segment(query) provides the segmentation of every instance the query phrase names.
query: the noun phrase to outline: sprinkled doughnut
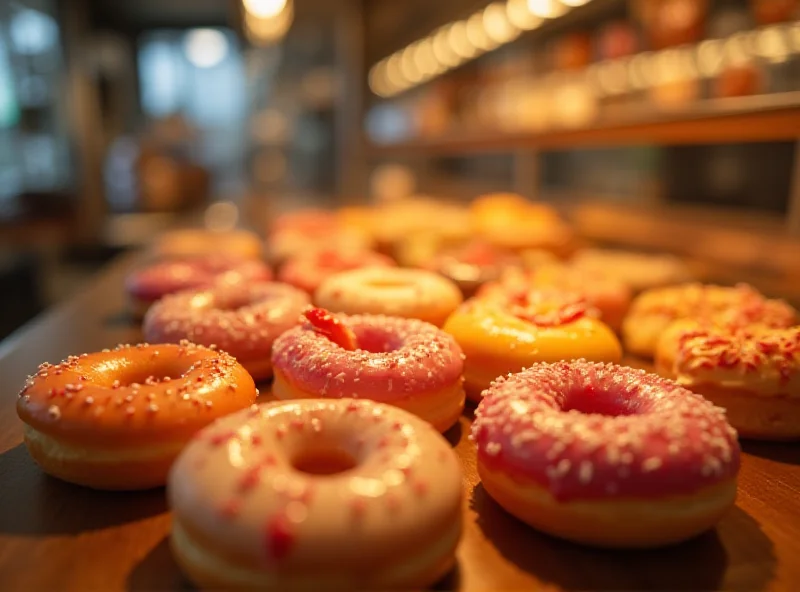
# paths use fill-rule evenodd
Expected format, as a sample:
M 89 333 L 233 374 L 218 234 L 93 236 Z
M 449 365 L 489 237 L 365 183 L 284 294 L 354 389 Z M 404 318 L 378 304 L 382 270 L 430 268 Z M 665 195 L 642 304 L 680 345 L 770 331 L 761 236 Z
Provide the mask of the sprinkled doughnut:
M 574 255 L 568 264 L 572 268 L 595 275 L 604 275 L 627 285 L 636 293 L 649 289 L 682 283 L 692 279 L 692 275 L 687 265 L 680 258 L 666 254 L 650 254 L 608 249 L 583 249 Z
M 534 365 L 518 374 L 497 380 L 486 392 L 477 410 L 471 433 L 478 450 L 478 469 L 484 488 L 506 510 L 537 529 L 573 541 L 604 547 L 653 547 L 681 541 L 712 527 L 734 503 L 740 452 L 735 430 L 727 423 L 722 409 L 670 381 L 642 371 L 610 364 L 580 362 Z
M 635 298 L 623 323 L 622 334 L 625 347 L 629 352 L 647 358 L 653 358 L 659 339 L 672 322 L 683 319 L 699 319 L 727 326 L 745 327 L 754 324 L 778 328 L 791 326 L 797 322 L 796 311 L 784 301 L 768 299 L 746 283 L 731 287 L 692 283 L 646 291 Z
M 224 589 L 243 588 L 282 590 L 425 589 L 452 569 L 462 526 L 462 479 L 458 459 L 448 443 L 426 423 L 400 409 L 377 403 L 344 399 L 333 401 L 312 400 L 258 405 L 217 421 L 199 434 L 180 455 L 169 476 L 168 498 L 173 511 L 172 547 L 179 564 L 194 582 L 203 587 Z
M 152 304 L 166 295 L 185 290 L 205 288 L 218 283 L 236 284 L 251 281 L 269 281 L 272 276 L 270 269 L 261 261 L 244 259 L 221 255 L 211 255 L 162 261 L 155 263 L 132 272 L 126 279 L 125 286 L 135 314 L 143 316 Z
M 631 303 L 631 289 L 619 280 L 594 272 L 571 268 L 560 264 L 544 264 L 530 270 L 506 269 L 499 281 L 484 285 L 478 293 L 478 297 L 489 298 L 505 294 L 513 294 L 530 290 L 558 290 L 582 296 L 590 305 L 599 311 L 601 320 L 617 332 Z
M 415 320 L 387 317 L 378 315 L 334 316 L 321 309 L 306 311 L 307 323 L 289 330 L 275 341 L 272 355 L 275 377 L 272 394 L 280 399 L 318 398 L 368 398 L 400 407 L 424 419 L 441 431 L 445 431 L 457 421 L 463 409 L 465 397 L 462 382 L 463 364 L 461 350 L 450 336 L 430 324 Z
M 302 253 L 291 258 L 282 266 L 278 276 L 280 281 L 296 287 L 310 294 L 314 293 L 324 280 L 340 272 L 368 267 L 390 267 L 395 265 L 394 261 L 387 256 L 372 251 L 362 250 L 350 250 L 339 248 L 327 248 Z
M 697 321 L 685 320 L 674 323 L 660 339 L 655 361 L 658 372 L 726 409 L 728 420 L 743 437 L 766 439 L 800 439 L 800 327 L 785 329 L 772 329 L 761 326 L 753 326 L 743 329 L 715 326 Z
M 272 377 L 271 350 L 274 340 L 285 331 L 298 324 L 302 313 L 310 304 L 310 299 L 305 293 L 290 286 L 278 283 L 258 283 L 247 285 L 221 285 L 202 291 L 187 291 L 166 297 L 158 302 L 148 311 L 143 324 L 145 340 L 155 343 L 178 343 L 185 339 L 198 344 L 208 346 L 214 345 L 234 356 L 257 381 Z
M 478 401 L 482 392 L 499 376 L 512 372 L 517 372 L 535 362 L 551 362 L 581 358 L 604 362 L 619 362 L 622 354 L 621 347 L 614 333 L 604 324 L 595 318 L 598 314 L 581 296 L 552 290 L 530 290 L 514 294 L 501 292 L 490 299 L 470 299 L 450 317 L 442 329 L 455 337 L 465 355 L 465 388 L 469 398 Z
M 17 412 L 24 424 L 24 439 L 31 455 L 44 471 L 63 480 L 98 489 L 121 490 L 145 489 L 164 485 L 170 465 L 183 447 L 196 431 L 218 418 L 253 404 L 257 395 L 253 381 L 246 371 L 228 354 L 185 342 L 179 345 L 122 345 L 113 350 L 70 357 L 56 365 L 45 363 L 28 379 L 17 400 Z
M 378 314 L 422 320 L 440 327 L 449 315 L 462 301 L 461 292 L 453 282 L 436 273 L 424 270 L 393 268 L 367 268 L 339 273 L 325 280 L 314 295 L 315 304 L 332 311 L 348 314 Z

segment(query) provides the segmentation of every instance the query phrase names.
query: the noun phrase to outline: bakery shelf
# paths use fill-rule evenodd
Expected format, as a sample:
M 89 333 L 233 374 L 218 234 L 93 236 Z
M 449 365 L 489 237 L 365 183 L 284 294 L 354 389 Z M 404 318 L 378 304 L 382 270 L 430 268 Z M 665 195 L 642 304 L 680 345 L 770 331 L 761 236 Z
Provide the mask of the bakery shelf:
M 629 145 L 666 145 L 790 141 L 800 139 L 800 91 L 738 98 L 706 100 L 685 108 L 663 109 L 656 111 L 650 108 L 631 109 L 625 117 L 600 118 L 591 126 L 573 129 L 562 129 L 543 132 L 494 132 L 445 135 L 438 138 L 405 140 L 393 143 L 371 143 L 369 154 L 375 158 L 386 158 L 440 155 L 462 155 L 491 152 L 507 152 L 522 149 L 558 149 L 588 147 Z

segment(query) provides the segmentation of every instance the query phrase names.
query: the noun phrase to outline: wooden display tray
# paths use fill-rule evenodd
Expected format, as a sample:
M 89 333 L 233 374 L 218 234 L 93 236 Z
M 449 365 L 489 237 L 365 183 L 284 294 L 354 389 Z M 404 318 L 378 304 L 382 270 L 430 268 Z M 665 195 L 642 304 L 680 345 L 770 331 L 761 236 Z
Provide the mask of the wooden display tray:
M 162 489 L 135 493 L 102 493 L 70 485 L 45 476 L 31 460 L 22 442 L 21 425 L 15 413 L 16 393 L 41 361 L 56 362 L 70 354 L 97 350 L 123 342 L 136 342 L 142 339 L 137 325 L 127 316 L 121 281 L 136 259 L 127 256 L 89 284 L 81 294 L 34 322 L 0 346 L 0 589 L 6 592 L 21 590 L 165 590 L 191 588 L 173 561 L 167 541 L 171 522 Z M 722 520 L 717 529 L 679 546 L 649 551 L 609 551 L 588 549 L 545 536 L 510 517 L 486 495 L 477 478 L 475 452 L 468 437 L 470 420 L 466 415 L 447 435 L 464 463 L 465 529 L 458 554 L 458 567 L 436 588 L 467 590 L 578 589 L 674 589 L 800 590 L 800 446 L 745 442 L 737 506 Z

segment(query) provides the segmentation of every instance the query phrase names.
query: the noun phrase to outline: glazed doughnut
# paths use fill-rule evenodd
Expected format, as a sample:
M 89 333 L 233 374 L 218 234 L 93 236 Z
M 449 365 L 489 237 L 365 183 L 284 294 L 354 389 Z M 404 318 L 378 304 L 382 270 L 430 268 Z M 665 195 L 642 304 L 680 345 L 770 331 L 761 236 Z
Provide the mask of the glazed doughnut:
M 219 417 L 250 406 L 256 400 L 257 392 L 251 377 L 230 355 L 185 342 L 178 345 L 122 345 L 113 350 L 70 357 L 58 365 L 42 364 L 37 373 L 29 378 L 17 401 L 17 412 L 24 425 L 24 439 L 30 454 L 45 472 L 66 481 L 98 489 L 117 490 L 145 489 L 165 485 L 168 469 L 180 451 L 197 431 Z
M 310 304 L 310 298 L 303 292 L 285 284 L 275 283 L 254 283 L 256 284 L 222 285 L 200 291 L 188 291 L 168 296 L 156 303 L 148 312 L 144 320 L 143 329 L 145 340 L 155 343 L 178 343 L 185 339 L 200 345 L 215 346 L 235 357 L 256 381 L 272 377 L 271 350 L 274 340 L 285 331 L 298 324 L 302 313 Z
M 186 258 L 157 262 L 132 272 L 126 277 L 125 285 L 134 315 L 143 316 L 152 304 L 167 295 L 185 290 L 205 288 L 220 283 L 234 285 L 248 281 L 269 281 L 272 277 L 270 269 L 261 261 L 236 258 L 220 255 Z
M 152 250 L 157 258 L 172 258 L 211 255 L 223 255 L 234 258 L 245 259 L 261 259 L 263 252 L 263 244 L 260 238 L 254 233 L 244 230 L 216 231 L 197 229 L 183 229 L 170 231 L 161 235 L 154 244 Z
M 635 298 L 623 323 L 622 334 L 625 347 L 630 353 L 648 358 L 654 357 L 659 338 L 673 321 L 689 318 L 705 320 L 726 326 L 746 326 L 752 324 L 759 324 L 769 327 L 789 327 L 796 323 L 796 311 L 784 301 L 768 299 L 753 288 L 745 284 L 729 287 L 692 283 L 646 291 Z
M 470 399 L 478 401 L 483 390 L 489 387 L 493 380 L 502 375 L 517 372 L 535 362 L 552 362 L 582 358 L 603 362 L 619 362 L 622 354 L 621 347 L 614 333 L 604 324 L 596 319 L 597 311 L 588 305 L 582 297 L 562 292 L 540 290 L 524 292 L 513 297 L 491 300 L 473 299 L 466 302 L 448 320 L 442 329 L 452 335 L 465 354 L 465 389 Z
M 427 262 L 424 267 L 440 274 L 454 282 L 461 290 L 465 297 L 472 297 L 480 286 L 499 279 L 505 269 L 520 265 L 520 258 L 512 253 L 501 250 L 481 241 L 473 241 L 457 248 L 444 250 Z
M 516 194 L 490 194 L 475 198 L 470 207 L 472 229 L 478 236 L 499 248 L 518 252 L 529 249 L 544 249 L 560 255 L 568 254 L 573 248 L 574 234 L 566 223 L 562 221 L 556 210 L 546 204 L 531 202 Z
M 672 324 L 659 341 L 655 361 L 658 372 L 725 409 L 729 421 L 742 437 L 781 440 L 800 438 L 800 327 L 785 329 L 773 329 L 755 325 L 744 329 L 715 326 L 691 320 L 683 320 Z
M 478 296 L 490 298 L 499 295 L 502 299 L 507 294 L 519 294 L 534 289 L 556 290 L 581 295 L 588 304 L 599 311 L 601 320 L 616 331 L 620 329 L 625 315 L 630 305 L 632 296 L 630 288 L 621 282 L 603 275 L 570 268 L 565 265 L 543 265 L 534 269 L 523 271 L 516 269 L 506 269 L 499 281 L 487 284 L 478 292 Z
M 337 218 L 336 214 L 324 210 L 308 209 L 282 214 L 272 226 L 267 242 L 267 250 L 270 261 L 279 265 L 295 256 L 324 249 L 338 249 L 352 251 L 362 251 L 371 249 L 374 241 L 370 235 L 351 226 L 345 226 Z
M 173 510 L 172 547 L 179 565 L 197 585 L 207 589 L 330 590 L 426 589 L 452 569 L 462 528 L 462 479 L 459 461 L 447 441 L 424 422 L 402 410 L 378 403 L 346 399 L 334 401 L 309 400 L 256 406 L 217 421 L 189 444 L 176 462 L 169 478 L 168 499 Z
M 400 254 L 409 252 L 409 245 L 407 241 L 424 241 L 430 244 L 450 244 L 467 240 L 472 236 L 469 213 L 461 204 L 449 203 L 439 199 L 409 198 L 384 204 L 375 210 L 375 237 L 381 250 L 392 255 L 396 259 L 400 260 Z M 401 261 L 401 264 L 408 265 L 408 261 Z
M 296 287 L 312 295 L 326 279 L 340 272 L 369 267 L 391 267 L 395 265 L 394 261 L 385 255 L 370 251 L 358 250 L 346 250 L 333 248 L 307 252 L 290 258 L 282 267 L 278 275 L 278 279 L 283 282 Z
M 368 398 L 400 407 L 426 420 L 443 432 L 456 423 L 463 409 L 465 397 L 462 382 L 463 363 L 461 350 L 451 337 L 434 326 L 415 320 L 369 315 L 346 317 L 333 316 L 320 309 L 306 311 L 307 323 L 288 331 L 276 340 L 273 349 L 274 382 L 272 392 L 275 397 L 282 400 L 305 398 Z
M 605 547 L 656 547 L 687 539 L 711 528 L 734 503 L 740 452 L 735 430 L 727 423 L 723 410 L 669 380 L 639 370 L 608 364 L 580 362 L 535 365 L 522 372 L 497 381 L 484 394 L 471 429 L 478 451 L 478 469 L 484 488 L 501 506 L 524 522 L 551 535 L 581 543 Z
M 677 257 L 665 254 L 657 255 L 613 250 L 593 249 L 584 249 L 575 254 L 570 261 L 571 267 L 597 275 L 603 275 L 623 283 L 630 287 L 633 292 L 638 293 L 646 289 L 657 288 L 686 282 L 692 279 L 690 270 L 686 264 Z
M 395 268 L 366 268 L 339 273 L 325 280 L 315 294 L 314 300 L 317 305 L 332 311 L 348 314 L 380 314 L 422 320 L 440 327 L 463 300 L 457 285 L 432 271 Z

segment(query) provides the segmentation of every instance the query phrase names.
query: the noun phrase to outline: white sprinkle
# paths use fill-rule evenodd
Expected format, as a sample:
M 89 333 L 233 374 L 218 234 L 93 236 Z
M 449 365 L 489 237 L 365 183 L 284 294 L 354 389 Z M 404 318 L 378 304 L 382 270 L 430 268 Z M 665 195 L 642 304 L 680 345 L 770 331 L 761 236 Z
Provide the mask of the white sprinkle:
M 495 456 L 501 452 L 502 447 L 500 443 L 494 442 L 489 442 L 486 447 L 486 453 L 491 456 Z
M 55 405 L 51 405 L 48 409 L 48 413 L 51 418 L 56 420 L 60 419 L 61 415 L 61 413 L 60 408 Z

